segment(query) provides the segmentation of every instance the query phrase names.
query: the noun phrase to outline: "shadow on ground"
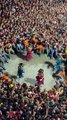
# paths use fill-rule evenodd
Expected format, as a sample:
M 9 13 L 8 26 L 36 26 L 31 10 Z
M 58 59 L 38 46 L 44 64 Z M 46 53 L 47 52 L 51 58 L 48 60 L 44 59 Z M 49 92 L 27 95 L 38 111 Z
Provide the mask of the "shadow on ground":
M 35 85 L 36 81 L 34 79 L 30 78 L 25 78 L 25 82 L 26 82 L 32 85 Z
M 22 53 L 18 53 L 17 56 L 22 59 L 25 60 L 26 60 L 26 55 L 25 55 Z

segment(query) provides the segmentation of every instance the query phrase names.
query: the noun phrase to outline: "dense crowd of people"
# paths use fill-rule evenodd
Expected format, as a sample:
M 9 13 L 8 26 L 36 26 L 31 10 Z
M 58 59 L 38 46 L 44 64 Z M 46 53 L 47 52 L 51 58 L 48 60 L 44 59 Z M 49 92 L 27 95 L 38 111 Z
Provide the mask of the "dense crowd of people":
M 11 79 L 9 75 L 6 74 L 6 75 L 1 74 L 0 77 L 0 119 L 3 120 L 38 120 L 36 119 L 41 120 L 65 120 L 67 119 L 67 115 L 66 110 L 67 110 L 66 105 L 67 101 L 66 100 L 66 86 L 65 82 L 57 81 L 56 85 L 54 86 L 52 90 L 48 91 L 45 90 L 41 92 L 40 89 L 40 88 L 37 84 L 34 86 L 30 86 L 28 87 L 26 83 L 21 84 L 23 85 L 18 84 L 14 84 L 12 79 Z
M 59 59 L 57 55 L 62 56 L 62 60 L 66 60 L 64 59 L 67 55 L 67 27 L 67 23 L 66 25 L 67 18 L 66 13 L 67 15 L 67 1 L 65 0 L 14 0 L 0 0 L 0 51 L 0 120 L 65 120 L 67 119 L 67 115 L 66 110 L 67 110 L 66 105 L 67 102 L 66 97 L 66 89 L 67 81 L 65 76 L 63 73 L 64 71 L 62 70 L 62 77 L 66 79 L 62 81 L 58 80 L 57 80 L 55 85 L 52 90 L 48 91 L 45 90 L 43 91 L 40 90 L 40 86 L 37 84 L 34 86 L 30 86 L 28 87 L 26 83 L 22 84 L 22 85 L 13 83 L 13 79 L 12 76 L 6 73 L 5 72 L 5 64 L 8 64 L 11 55 L 9 54 L 16 54 L 21 53 L 22 56 L 25 52 L 27 52 L 26 57 L 27 62 L 28 60 L 33 59 L 32 56 L 32 51 L 33 53 L 41 55 L 42 53 L 45 54 L 51 58 L 57 60 L 56 65 L 57 67 Z M 18 69 L 22 67 L 19 65 Z M 18 70 L 19 78 L 20 74 Z

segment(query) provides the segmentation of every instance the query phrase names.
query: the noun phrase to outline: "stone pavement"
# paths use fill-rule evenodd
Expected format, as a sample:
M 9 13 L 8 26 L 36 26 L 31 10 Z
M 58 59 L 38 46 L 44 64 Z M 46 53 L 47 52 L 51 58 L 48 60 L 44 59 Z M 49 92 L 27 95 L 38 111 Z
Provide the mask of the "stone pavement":
M 33 54 L 33 59 L 32 60 L 28 62 L 20 58 L 15 55 L 11 55 L 11 59 L 8 61 L 10 62 L 5 64 L 6 70 L 6 72 L 8 72 L 12 75 L 17 75 L 17 70 L 19 62 L 20 63 L 24 63 L 24 68 L 25 72 L 24 77 L 25 78 L 17 79 L 17 83 L 18 82 L 22 84 L 23 82 L 28 84 L 26 85 L 34 85 L 36 82 L 36 78 L 37 72 L 40 68 L 44 69 L 44 73 L 45 77 L 44 85 L 42 85 L 41 89 L 45 89 L 46 88 L 48 90 L 52 89 L 53 85 L 54 87 L 55 81 L 52 77 L 52 73 L 50 69 L 48 69 L 46 65 L 43 63 L 48 60 L 49 60 L 53 62 L 53 60 L 51 60 L 45 55 L 38 56 L 38 55 Z

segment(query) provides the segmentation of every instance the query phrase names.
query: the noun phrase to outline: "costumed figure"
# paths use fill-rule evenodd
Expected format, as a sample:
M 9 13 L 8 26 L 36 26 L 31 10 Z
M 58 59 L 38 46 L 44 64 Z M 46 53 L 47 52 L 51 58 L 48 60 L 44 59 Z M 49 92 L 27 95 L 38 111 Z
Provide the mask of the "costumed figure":
M 20 63 L 18 67 L 18 73 L 17 73 L 19 77 L 19 78 L 24 77 L 24 70 L 23 65 L 24 67 L 23 63 Z
M 44 70 L 43 69 L 39 69 L 38 73 L 36 77 L 36 82 L 37 80 L 38 85 L 44 84 Z
M 32 58 L 32 48 L 30 46 L 27 50 L 26 59 L 28 61 L 30 61 Z

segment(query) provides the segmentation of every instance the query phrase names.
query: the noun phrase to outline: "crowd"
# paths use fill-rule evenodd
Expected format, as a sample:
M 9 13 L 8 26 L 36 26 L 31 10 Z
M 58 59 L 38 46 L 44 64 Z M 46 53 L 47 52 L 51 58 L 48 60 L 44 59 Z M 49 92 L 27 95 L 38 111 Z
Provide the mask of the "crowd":
M 50 120 L 48 119 L 53 120 L 66 120 L 67 118 L 67 114 L 66 109 L 67 111 L 66 104 L 67 103 L 66 96 L 66 83 L 64 82 L 60 82 L 62 81 L 58 82 L 58 80 L 55 86 L 54 86 L 52 90 L 48 91 L 44 90 L 45 91 L 40 91 L 40 87 L 36 84 L 33 88 L 33 86 L 29 86 L 29 88 L 26 83 L 21 84 L 23 85 L 18 84 L 14 84 L 13 80 L 12 79 L 9 75 L 5 74 L 6 75 L 1 74 L 0 77 L 0 120 Z
M 67 104 L 66 97 L 66 88 L 67 82 L 65 79 L 62 83 L 62 81 L 57 81 L 56 84 L 51 91 L 47 91 L 45 90 L 41 93 L 40 88 L 37 84 L 33 87 L 34 86 L 30 86 L 28 87 L 25 83 L 22 85 L 18 84 L 14 84 L 13 79 L 9 74 L 5 74 L 5 68 L 4 64 L 8 64 L 10 58 L 10 54 L 16 54 L 20 53 L 23 54 L 26 50 L 27 52 L 26 60 L 33 59 L 32 56 L 32 51 L 36 54 L 42 55 L 41 54 L 43 53 L 48 55 L 52 60 L 53 58 L 56 60 L 58 55 L 60 55 L 64 58 L 67 53 L 67 23 L 66 25 L 67 17 L 67 1 L 65 0 L 14 0 L 0 0 L 0 51 L 0 119 L 3 120 L 65 120 L 67 119 L 66 108 L 66 102 Z

